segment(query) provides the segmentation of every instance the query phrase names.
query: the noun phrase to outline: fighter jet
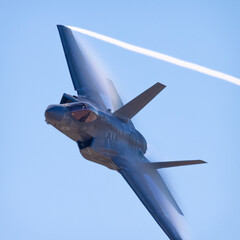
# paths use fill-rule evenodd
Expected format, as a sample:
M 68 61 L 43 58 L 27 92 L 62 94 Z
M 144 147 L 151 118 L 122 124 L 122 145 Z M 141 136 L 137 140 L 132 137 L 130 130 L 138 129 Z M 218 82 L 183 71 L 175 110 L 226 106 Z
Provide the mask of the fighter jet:
M 155 84 L 126 104 L 123 104 L 121 99 L 112 81 L 102 76 L 95 67 L 88 55 L 82 41 L 80 34 L 66 26 L 57 25 L 72 81 L 77 94 L 76 96 L 64 93 L 59 104 L 49 105 L 45 112 L 46 122 L 54 127 L 71 139 L 76 142 L 82 156 L 86 159 L 102 165 L 121 174 L 158 224 L 169 238 L 175 240 L 183 239 L 183 234 L 179 225 L 179 219 L 184 215 L 177 204 L 160 174 L 158 169 L 165 168 L 188 165 L 206 163 L 201 160 L 197 160 L 162 162 L 150 162 L 145 156 L 147 149 L 147 142 L 140 132 L 136 130 L 131 119 L 142 109 L 159 93 L 167 86 L 160 83 Z

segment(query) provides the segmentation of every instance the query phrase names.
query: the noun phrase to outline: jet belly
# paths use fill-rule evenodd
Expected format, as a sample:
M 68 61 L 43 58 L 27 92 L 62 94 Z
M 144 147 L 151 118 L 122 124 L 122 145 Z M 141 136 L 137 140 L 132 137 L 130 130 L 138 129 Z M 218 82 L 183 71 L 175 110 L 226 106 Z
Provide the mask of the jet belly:
M 117 167 L 111 159 L 103 154 L 100 153 L 96 151 L 90 146 L 83 149 L 80 149 L 80 152 L 84 158 L 93 162 L 100 164 L 109 168 L 110 169 L 115 170 L 119 169 Z

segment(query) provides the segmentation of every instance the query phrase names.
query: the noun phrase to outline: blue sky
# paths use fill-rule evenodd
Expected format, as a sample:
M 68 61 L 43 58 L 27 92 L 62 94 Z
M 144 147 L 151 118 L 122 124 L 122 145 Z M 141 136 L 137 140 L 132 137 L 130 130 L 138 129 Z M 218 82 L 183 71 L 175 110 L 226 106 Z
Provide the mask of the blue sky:
M 47 125 L 44 120 L 44 109 L 50 104 L 59 102 L 63 93 L 75 94 L 67 67 L 57 30 L 56 24 L 63 24 L 85 28 L 100 33 L 134 44 L 170 55 L 230 74 L 240 78 L 240 60 L 239 1 L 124 1 L 13 1 L 3 2 L 1 8 L 0 68 L 1 106 L 2 116 L 0 120 L 1 125 L 0 196 L 0 239 L 6 240 L 19 239 L 73 239 L 168 239 L 122 178 L 117 173 L 82 158 L 76 144 L 52 127 Z M 238 235 L 240 207 L 240 189 L 239 185 L 240 157 L 240 110 L 239 106 L 240 94 L 239 86 L 208 76 L 118 48 L 85 36 L 104 66 L 108 75 L 114 82 L 125 103 L 158 81 L 164 84 L 168 87 L 140 113 L 133 119 L 138 130 L 142 132 L 149 144 L 149 159 L 153 161 L 187 159 L 203 159 L 209 163 L 206 165 L 167 169 L 163 173 L 176 199 L 185 215 L 193 239 L 236 239 Z

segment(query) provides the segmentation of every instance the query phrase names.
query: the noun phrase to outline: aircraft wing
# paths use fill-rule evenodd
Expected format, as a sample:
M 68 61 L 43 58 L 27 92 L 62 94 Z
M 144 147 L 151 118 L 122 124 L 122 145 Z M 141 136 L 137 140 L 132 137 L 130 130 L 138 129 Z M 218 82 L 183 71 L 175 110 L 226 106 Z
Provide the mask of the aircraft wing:
M 91 146 L 95 151 L 104 155 L 111 159 L 115 167 L 114 167 L 123 177 L 159 225 L 171 240 L 178 240 L 183 239 L 182 231 L 186 230 L 182 212 L 181 211 L 156 168 L 152 166 L 150 161 L 148 161 L 142 153 L 133 148 L 126 142 L 119 138 L 115 134 L 115 141 L 110 141 L 111 137 L 111 134 L 102 132 L 99 136 L 95 137 Z
M 183 239 L 184 225 L 184 221 L 182 213 L 171 194 L 159 173 L 157 170 L 150 167 L 148 168 L 143 162 L 148 161 L 144 156 L 133 154 L 129 155 L 129 150 L 128 152 L 128 158 L 124 157 L 124 158 L 116 156 L 112 158 L 113 162 L 118 166 L 119 172 L 127 182 L 138 197 L 156 221 L 170 239 L 174 240 L 178 240 Z
M 93 59 L 90 59 L 89 51 L 86 51 L 87 46 L 84 43 L 80 33 L 73 30 L 69 27 L 61 25 L 57 25 L 63 47 L 69 70 L 72 80 L 74 87 L 78 94 L 82 98 L 91 99 L 101 110 L 105 111 L 108 109 L 115 111 L 122 106 L 122 102 L 111 80 L 108 79 L 101 71 Z

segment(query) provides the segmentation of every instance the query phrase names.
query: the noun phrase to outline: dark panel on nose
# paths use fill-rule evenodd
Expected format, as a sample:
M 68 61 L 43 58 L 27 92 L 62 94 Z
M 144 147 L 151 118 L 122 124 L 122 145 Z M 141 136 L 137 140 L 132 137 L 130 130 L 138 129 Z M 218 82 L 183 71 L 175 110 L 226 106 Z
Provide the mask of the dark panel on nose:
M 65 108 L 62 106 L 50 105 L 45 112 L 45 116 L 47 121 L 50 122 L 52 122 L 61 121 L 65 113 Z

